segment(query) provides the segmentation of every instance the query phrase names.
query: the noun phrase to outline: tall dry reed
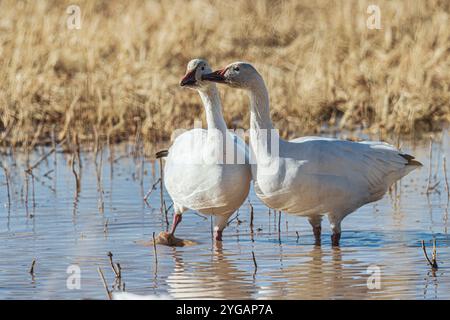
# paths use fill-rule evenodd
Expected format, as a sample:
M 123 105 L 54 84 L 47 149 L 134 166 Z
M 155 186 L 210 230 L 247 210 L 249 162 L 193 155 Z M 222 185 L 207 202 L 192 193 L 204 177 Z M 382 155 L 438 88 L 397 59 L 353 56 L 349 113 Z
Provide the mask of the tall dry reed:
M 373 132 L 383 131 L 401 133 L 435 130 L 450 119 L 450 2 L 446 0 L 398 1 L 377 0 L 381 13 L 381 30 L 370 30 L 366 27 L 367 7 L 373 1 L 309 1 L 305 0 L 255 1 L 238 0 L 230 1 L 195 0 L 147 1 L 76 1 L 81 9 L 81 30 L 71 30 L 66 27 L 68 1 L 10 1 L 0 1 L 0 145 L 31 145 L 51 142 L 52 129 L 59 140 L 76 134 L 81 142 L 94 141 L 94 128 L 111 142 L 135 137 L 137 129 L 147 143 L 167 139 L 175 128 L 191 127 L 195 119 L 203 117 L 200 101 L 195 92 L 179 88 L 178 83 L 188 61 L 195 57 L 206 57 L 215 68 L 236 60 L 245 60 L 254 63 L 266 79 L 271 97 L 273 120 L 285 136 L 316 132 L 326 126 L 350 129 L 365 128 Z M 247 99 L 242 92 L 222 88 L 225 118 L 230 127 L 248 127 Z

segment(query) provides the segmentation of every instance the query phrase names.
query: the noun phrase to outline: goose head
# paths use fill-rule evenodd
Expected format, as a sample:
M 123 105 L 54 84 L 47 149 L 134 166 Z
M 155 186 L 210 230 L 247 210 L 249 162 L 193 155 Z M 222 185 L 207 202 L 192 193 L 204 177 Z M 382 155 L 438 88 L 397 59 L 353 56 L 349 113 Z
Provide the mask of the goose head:
M 202 59 L 194 59 L 188 62 L 187 69 L 185 76 L 180 80 L 180 86 L 185 87 L 196 90 L 203 90 L 208 88 L 212 84 L 201 79 L 202 75 L 204 75 L 213 72 L 206 60 Z
M 261 76 L 257 71 L 251 64 L 244 62 L 235 62 L 230 64 L 224 68 L 213 72 L 202 75 L 202 80 L 225 84 L 231 87 L 238 88 L 247 89 L 251 89 L 253 85 L 261 80 Z

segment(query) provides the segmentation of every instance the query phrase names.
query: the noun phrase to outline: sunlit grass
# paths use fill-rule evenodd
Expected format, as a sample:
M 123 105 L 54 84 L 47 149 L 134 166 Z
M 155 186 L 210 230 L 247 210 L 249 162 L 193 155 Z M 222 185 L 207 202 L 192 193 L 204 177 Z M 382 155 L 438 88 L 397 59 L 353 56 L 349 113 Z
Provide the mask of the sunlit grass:
M 261 71 L 269 87 L 272 114 L 276 125 L 287 136 L 318 132 L 325 124 L 347 129 L 366 128 L 374 132 L 380 131 L 406 133 L 436 130 L 442 122 L 450 122 L 450 4 L 447 0 L 415 1 L 376 1 L 381 10 L 381 30 L 369 30 L 366 26 L 368 1 L 205 1 L 174 0 L 170 1 L 78 1 L 82 15 L 82 30 L 69 30 L 66 25 L 68 3 L 57 1 L 0 1 L 0 143 L 11 145 L 49 143 L 53 132 L 57 139 L 77 134 L 81 142 L 94 140 L 94 132 L 113 141 L 135 137 L 138 130 L 147 143 L 168 139 L 175 128 L 191 127 L 195 119 L 203 116 L 199 97 L 193 91 L 181 89 L 178 84 L 188 61 L 195 57 L 204 57 L 216 68 L 237 60 L 250 61 Z M 230 127 L 248 127 L 247 99 L 244 93 L 222 87 L 225 119 Z

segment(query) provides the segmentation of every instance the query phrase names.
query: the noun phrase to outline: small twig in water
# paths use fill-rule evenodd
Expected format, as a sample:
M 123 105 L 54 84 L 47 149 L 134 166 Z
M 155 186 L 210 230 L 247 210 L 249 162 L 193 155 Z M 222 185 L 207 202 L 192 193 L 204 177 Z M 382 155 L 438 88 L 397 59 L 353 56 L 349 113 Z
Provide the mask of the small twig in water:
M 250 227 L 253 233 L 253 227 L 254 213 L 254 209 L 251 203 L 250 204 L 250 200 L 248 203 L 250 207 Z
M 234 220 L 238 219 L 239 213 L 239 211 L 237 211 L 236 215 L 231 219 L 228 221 L 227 226 L 229 226 Z
M 34 275 L 34 268 L 36 263 L 36 259 L 34 258 L 33 258 L 30 269 L 29 268 L 29 273 L 32 275 Z
M 174 203 L 173 203 L 168 207 L 166 207 L 166 204 L 164 200 L 164 208 L 165 214 L 166 226 L 166 230 L 168 230 L 170 223 L 169 224 L 168 214 L 171 208 L 173 207 Z
M 76 198 L 78 198 L 78 194 L 80 193 L 80 181 L 78 173 L 76 172 L 75 165 L 75 153 L 73 153 L 72 156 L 71 163 L 72 161 L 71 166 L 72 172 L 75 178 L 76 184 Z
M 44 173 L 43 177 L 47 178 L 48 179 L 52 180 L 53 178 L 49 176 L 50 174 L 54 172 L 54 169 L 52 169 L 50 170 L 45 173 Z
M 155 237 L 155 233 L 154 231 L 152 235 L 153 241 L 153 245 L 155 261 L 155 274 L 157 271 L 158 259 L 157 255 L 156 242 Z
M 8 203 L 8 207 L 11 207 L 11 200 L 10 191 L 9 176 L 9 172 L 7 168 L 0 162 L 1 167 L 3 168 L 6 181 L 7 193 Z
M 163 179 L 164 179 L 163 175 L 162 158 L 159 158 L 159 162 L 160 176 L 159 180 L 160 184 L 160 199 L 161 209 L 161 213 L 164 213 L 164 207 L 163 190 Z M 166 219 L 167 221 L 167 216 Z
M 298 243 L 299 239 L 299 233 L 300 232 L 296 231 L 296 234 L 297 238 L 296 240 Z
M 98 267 L 98 272 L 100 276 L 103 283 L 103 285 L 107 294 L 108 299 L 111 300 L 112 300 L 112 295 L 108 287 L 108 285 L 106 281 L 102 271 L 100 267 Z
M 447 174 L 446 162 L 446 158 L 444 155 L 443 160 L 443 167 L 444 175 L 446 190 L 448 198 L 450 198 L 450 190 Z
M 31 173 L 33 169 L 34 169 L 42 162 L 46 159 L 52 154 L 56 151 L 56 148 L 52 147 L 53 148 L 36 162 L 36 163 L 25 170 L 27 173 Z
M 214 241 L 214 233 L 213 220 L 213 216 L 210 216 L 210 231 L 212 244 Z
M 113 255 L 111 251 L 109 251 L 107 255 L 108 255 L 110 264 L 112 269 L 115 274 L 116 278 L 120 278 L 120 272 L 117 270 L 115 265 L 113 261 Z
M 107 233 L 108 229 L 109 219 L 106 219 L 104 226 L 103 232 L 106 233 Z
M 157 186 L 160 182 L 161 178 L 158 178 L 156 182 L 155 182 L 147 193 L 144 198 L 144 201 L 148 202 L 147 201 L 148 197 L 150 196 L 153 191 L 157 189 Z
M 118 278 L 121 279 L 121 267 L 120 263 L 118 263 L 116 264 L 118 271 Z
M 252 250 L 252 257 L 254 265 L 254 273 L 256 274 L 258 268 L 254 252 Z
M 433 141 L 434 140 L 430 139 L 429 157 L 429 167 L 428 182 L 426 191 L 428 195 L 432 189 L 431 188 L 432 168 L 432 153 Z
M 424 240 L 422 240 L 422 248 L 426 259 L 433 270 L 437 270 L 438 269 L 437 260 L 436 243 L 436 239 L 434 239 L 433 242 L 433 248 L 432 259 L 430 260 L 427 253 Z
M 279 211 L 278 218 L 278 239 L 281 244 L 281 211 Z

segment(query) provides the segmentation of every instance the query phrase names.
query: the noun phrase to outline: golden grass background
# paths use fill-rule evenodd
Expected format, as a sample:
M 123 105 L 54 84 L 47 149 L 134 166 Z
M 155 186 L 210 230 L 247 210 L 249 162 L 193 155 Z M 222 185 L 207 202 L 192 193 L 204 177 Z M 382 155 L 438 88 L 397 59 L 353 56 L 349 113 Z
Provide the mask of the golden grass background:
M 178 83 L 189 60 L 196 57 L 205 57 L 215 69 L 237 60 L 251 61 L 266 79 L 270 94 L 272 115 L 277 128 L 286 136 L 317 132 L 327 125 L 350 130 L 364 128 L 372 132 L 416 133 L 439 129 L 442 123 L 450 122 L 450 0 L 399 1 L 376 0 L 381 10 L 381 30 L 370 30 L 366 28 L 367 8 L 373 1 L 310 1 L 306 0 L 254 1 L 239 0 L 229 1 L 196 0 L 144 1 L 34 1 L 0 1 L 0 137 L 2 145 L 33 145 L 50 142 L 52 133 L 60 139 L 68 135 L 78 135 L 80 141 L 92 141 L 95 132 L 116 142 L 136 136 L 137 131 L 147 142 L 167 140 L 175 128 L 190 128 L 195 120 L 204 116 L 200 101 L 196 93 L 179 87 Z M 241 92 L 221 87 L 225 118 L 230 127 L 248 128 L 248 98 Z M 66 8 L 72 4 L 80 5 L 82 15 L 82 30 L 68 30 Z

